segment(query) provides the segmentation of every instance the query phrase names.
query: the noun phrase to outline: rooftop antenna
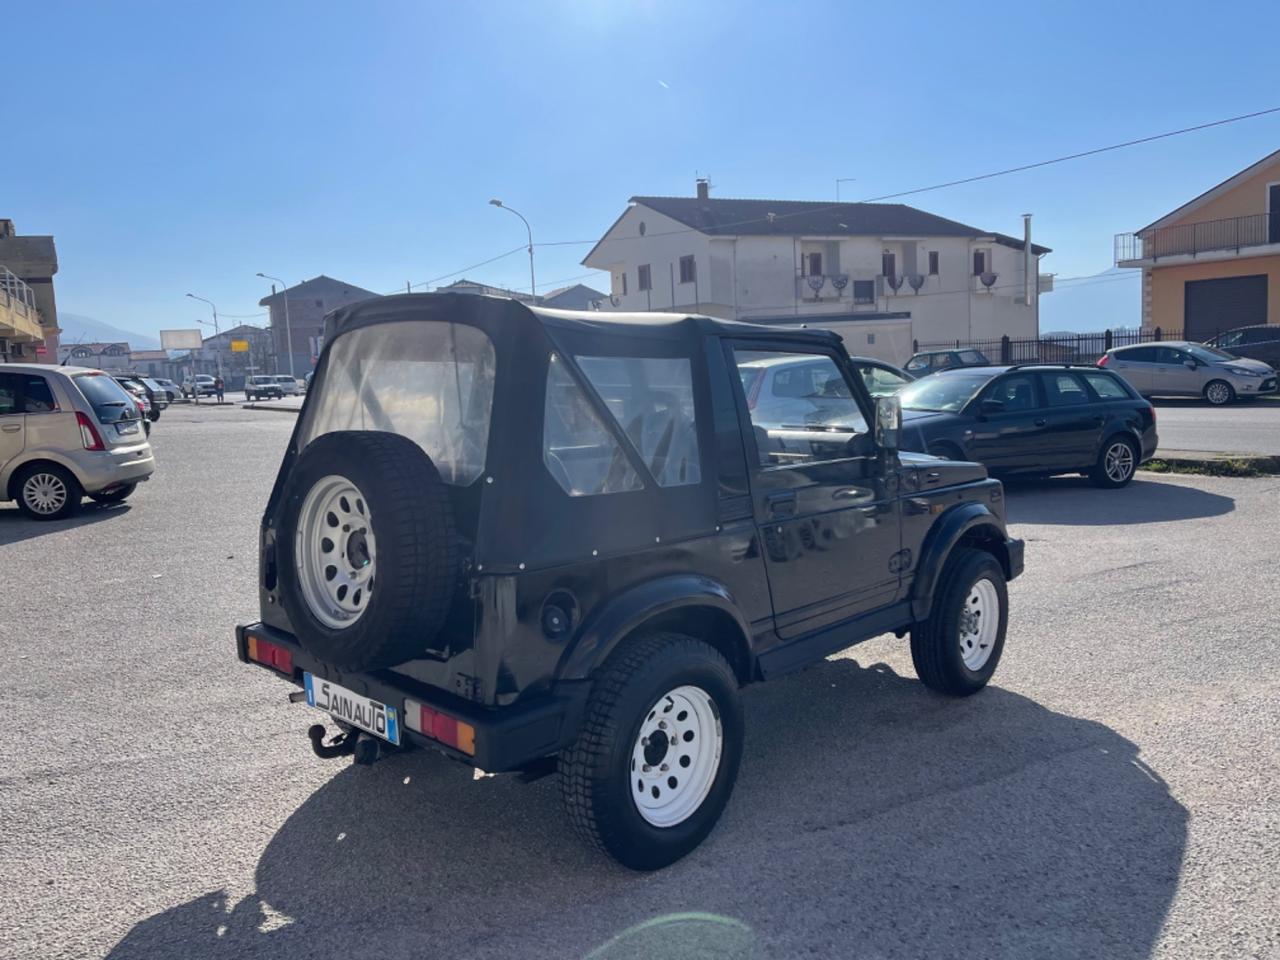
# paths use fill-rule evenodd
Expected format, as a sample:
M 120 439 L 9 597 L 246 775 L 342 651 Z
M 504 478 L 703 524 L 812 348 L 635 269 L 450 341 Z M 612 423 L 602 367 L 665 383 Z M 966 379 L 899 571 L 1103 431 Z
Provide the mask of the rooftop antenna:
M 835 180 L 836 188 L 836 201 L 841 203 L 840 191 L 842 183 L 849 182 L 853 182 L 857 179 L 850 177 L 848 178 L 839 178 Z

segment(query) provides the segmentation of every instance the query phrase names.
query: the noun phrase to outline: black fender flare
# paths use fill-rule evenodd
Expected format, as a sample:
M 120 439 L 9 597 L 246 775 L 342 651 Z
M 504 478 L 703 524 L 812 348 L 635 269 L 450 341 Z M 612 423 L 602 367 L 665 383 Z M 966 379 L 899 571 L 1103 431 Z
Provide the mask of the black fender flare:
M 557 673 L 557 681 L 570 681 L 588 678 L 597 667 L 604 662 L 623 639 L 649 621 L 697 609 L 710 610 L 720 619 L 735 625 L 737 636 L 703 637 L 723 653 L 743 681 L 751 675 L 750 628 L 732 594 L 724 584 L 710 577 L 690 573 L 664 576 L 638 585 L 617 596 L 585 623 L 561 660 Z
M 947 558 L 964 537 L 974 531 L 981 531 L 986 539 L 999 546 L 993 551 L 1007 577 L 1012 577 L 1010 558 L 1005 543 L 1007 536 L 1004 521 L 983 504 L 971 501 L 955 505 L 941 514 L 925 538 L 917 565 L 911 597 L 912 615 L 917 622 L 926 619 L 931 608 L 935 591 Z

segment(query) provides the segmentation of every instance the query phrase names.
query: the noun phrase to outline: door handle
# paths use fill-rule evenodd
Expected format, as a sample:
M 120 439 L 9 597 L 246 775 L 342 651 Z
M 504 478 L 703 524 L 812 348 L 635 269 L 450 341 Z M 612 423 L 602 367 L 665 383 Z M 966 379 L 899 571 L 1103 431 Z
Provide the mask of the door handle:
M 770 492 L 765 499 L 771 516 L 787 516 L 794 515 L 796 511 L 796 493 L 791 490 Z
M 925 482 L 930 484 L 938 482 L 941 478 L 941 473 L 938 471 L 931 470 L 925 473 Z
M 5 424 L 0 428 L 5 432 L 12 433 L 17 432 L 22 429 L 20 424 Z

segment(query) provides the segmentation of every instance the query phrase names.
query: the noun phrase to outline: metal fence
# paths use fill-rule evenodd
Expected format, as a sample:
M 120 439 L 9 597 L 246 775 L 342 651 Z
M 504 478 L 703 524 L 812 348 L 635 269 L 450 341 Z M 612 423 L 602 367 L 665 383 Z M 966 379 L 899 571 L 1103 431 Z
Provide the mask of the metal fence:
M 1158 327 L 1151 330 L 1127 329 L 1023 339 L 1015 339 L 1005 336 L 997 339 L 940 341 L 934 342 L 913 341 L 913 352 L 972 349 L 981 351 L 990 361 L 1004 364 L 1041 362 L 1048 363 L 1092 363 L 1112 348 L 1150 342 L 1181 339 L 1181 330 L 1163 330 Z

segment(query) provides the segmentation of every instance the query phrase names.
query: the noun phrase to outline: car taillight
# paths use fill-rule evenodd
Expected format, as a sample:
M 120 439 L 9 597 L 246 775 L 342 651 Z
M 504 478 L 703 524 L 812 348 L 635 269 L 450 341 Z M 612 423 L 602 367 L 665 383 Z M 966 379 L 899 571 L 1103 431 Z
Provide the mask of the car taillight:
M 465 722 L 449 716 L 410 699 L 405 700 L 405 723 L 412 729 L 419 733 L 471 756 L 475 755 L 475 730 L 473 726 Z
M 246 638 L 246 646 L 249 659 L 291 676 L 293 672 L 292 652 L 283 646 L 264 640 L 250 633 Z
M 749 410 L 753 410 L 755 408 L 757 401 L 765 375 L 762 373 L 753 380 L 753 382 L 747 396 L 747 402 Z
M 1157 417 L 1157 413 L 1156 409 L 1153 404 L 1149 404 L 1149 410 L 1151 415 L 1152 423 L 1155 424 Z
M 140 415 L 145 415 L 145 408 L 143 403 L 141 399 L 135 397 L 135 401 Z
M 1107 366 L 1109 362 L 1110 356 L 1109 354 L 1103 354 L 1099 359 L 1096 365 L 1101 368 L 1103 368 Z
M 94 424 L 85 413 L 77 411 L 76 416 L 80 431 L 84 449 L 92 451 L 99 451 L 104 450 L 105 446 Z

